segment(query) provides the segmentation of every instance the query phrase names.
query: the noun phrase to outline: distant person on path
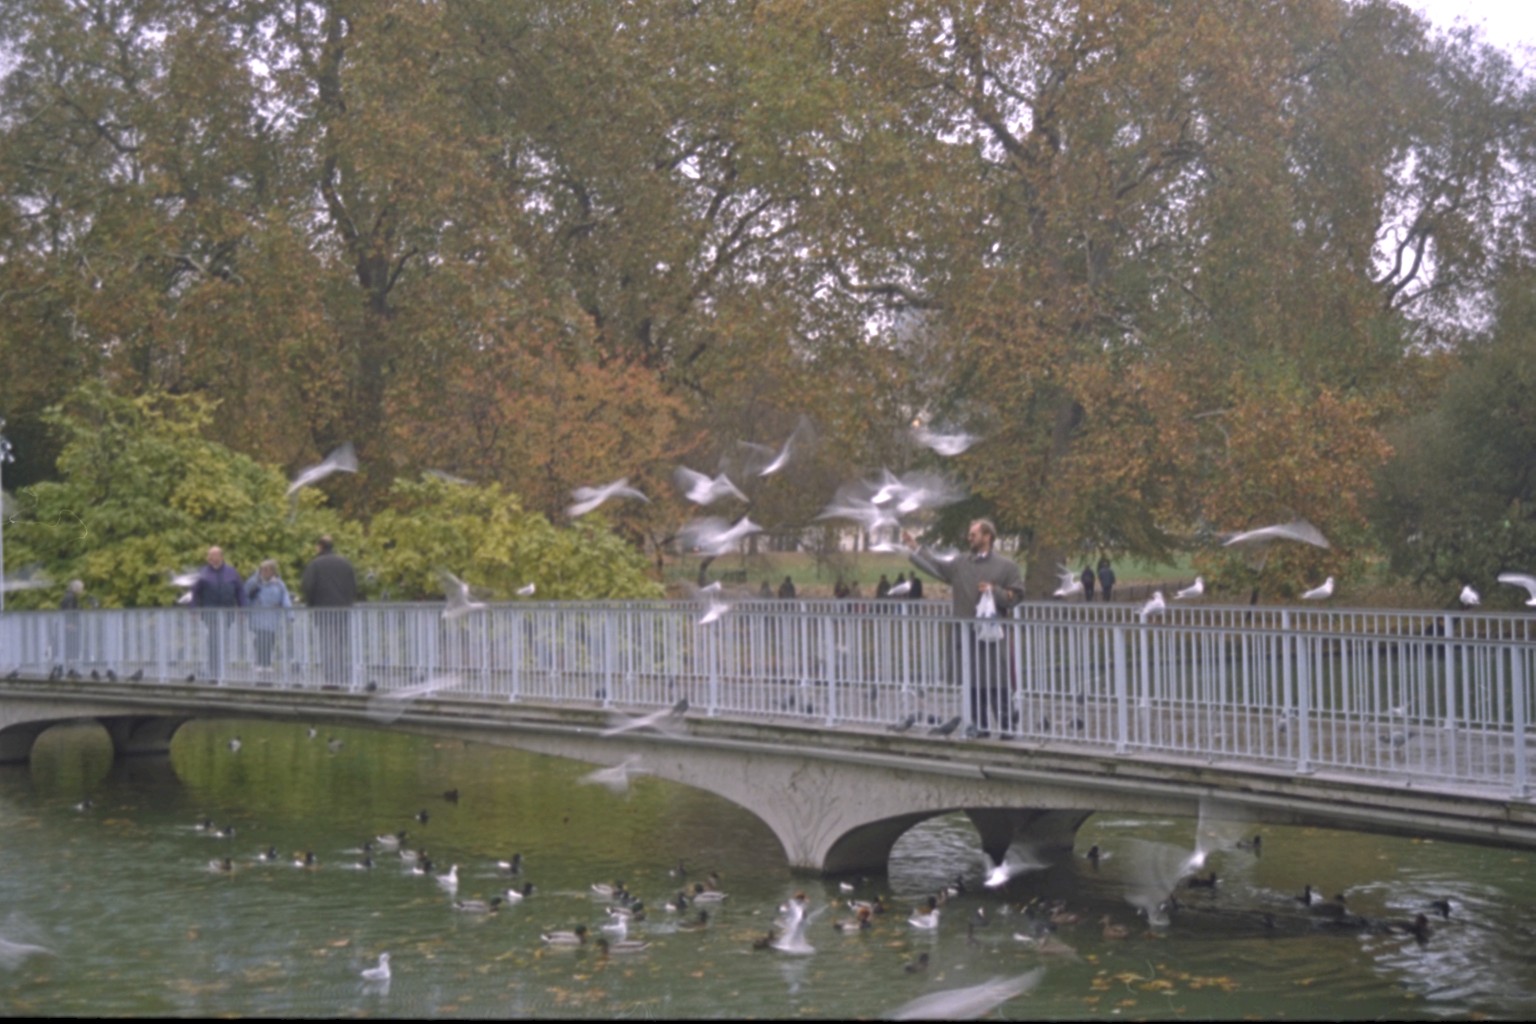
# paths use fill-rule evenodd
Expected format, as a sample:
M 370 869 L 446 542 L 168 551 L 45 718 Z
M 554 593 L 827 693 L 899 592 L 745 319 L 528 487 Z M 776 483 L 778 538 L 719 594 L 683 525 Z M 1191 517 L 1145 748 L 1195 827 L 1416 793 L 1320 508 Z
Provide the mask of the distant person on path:
M 78 660 L 80 652 L 80 623 L 78 614 L 65 615 L 63 654 L 66 665 L 71 665 Z M 83 607 L 85 588 L 83 580 L 75 579 L 69 582 L 60 603 L 60 610 L 76 614 Z
M 1081 582 L 1084 592 L 1084 598 L 1086 602 L 1092 602 L 1094 593 L 1096 580 L 1094 569 L 1085 563 L 1081 577 Z
M 218 683 L 223 679 L 225 664 L 225 646 L 226 633 L 232 614 L 225 609 L 245 608 L 246 596 L 241 575 L 225 560 L 221 546 L 211 546 L 207 551 L 205 564 L 200 569 L 191 589 L 191 606 L 203 610 L 203 620 L 208 632 L 208 666 L 211 682 Z
M 926 547 L 919 547 L 910 535 L 904 538 L 912 552 L 910 558 L 915 567 L 950 584 L 953 614 L 956 619 L 974 620 L 983 595 L 990 595 L 998 618 L 1007 618 L 1013 606 L 1024 598 L 1023 577 L 1016 563 L 993 551 L 997 536 L 995 526 L 987 519 L 973 520 L 966 535 L 970 553 L 943 560 Z M 1009 727 L 1011 716 L 1008 689 L 1008 646 L 1005 639 L 988 639 L 984 622 L 961 623 L 956 645 L 957 664 L 963 665 L 968 654 L 972 672 L 970 683 L 971 721 L 984 736 L 995 721 L 999 730 Z
M 833 593 L 834 598 L 839 599 L 847 599 L 850 595 L 850 589 L 847 584 L 839 574 L 835 582 Z
M 301 588 L 305 603 L 313 612 L 319 641 L 324 683 L 335 684 L 349 682 L 350 652 L 350 613 L 346 611 L 356 603 L 356 577 L 351 562 L 335 552 L 333 539 L 326 534 L 316 540 L 317 556 L 306 565 L 301 580 Z
M 883 599 L 888 597 L 892 586 L 886 574 L 882 573 L 876 586 L 875 597 L 878 599 Z
M 1111 601 L 1113 590 L 1116 580 L 1116 576 L 1107 557 L 1101 557 L 1098 563 L 1098 579 L 1102 596 L 1101 600 L 1105 602 Z
M 285 610 L 292 607 L 291 594 L 279 575 L 276 560 L 268 559 L 261 563 L 257 573 L 247 581 L 245 587 L 248 606 L 254 610 L 249 614 L 253 633 L 258 674 L 269 674 L 272 670 L 272 659 L 278 632 L 282 626 Z
M 778 588 L 778 598 L 785 600 L 793 600 L 796 596 L 796 588 L 790 576 L 786 575 L 783 581 Z

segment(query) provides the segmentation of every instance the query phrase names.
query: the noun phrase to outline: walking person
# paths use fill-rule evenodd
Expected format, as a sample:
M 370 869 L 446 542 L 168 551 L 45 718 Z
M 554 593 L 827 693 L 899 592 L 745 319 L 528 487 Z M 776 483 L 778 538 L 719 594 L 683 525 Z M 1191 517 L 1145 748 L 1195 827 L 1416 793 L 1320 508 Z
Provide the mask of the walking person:
M 1083 589 L 1085 602 L 1092 602 L 1094 593 L 1096 578 L 1093 568 L 1085 563 L 1081 576 L 1081 582 Z
M 1116 576 L 1110 562 L 1107 557 L 1101 557 L 1098 563 L 1098 579 L 1102 596 L 1101 601 L 1108 602 L 1112 600 L 1112 593 L 1116 580 Z
M 335 551 L 332 536 L 323 535 L 316 540 L 316 557 L 305 566 L 301 581 L 301 588 L 306 606 L 312 609 L 319 643 L 324 684 L 350 683 L 350 613 L 346 611 L 356 603 L 356 576 L 351 563 Z
M 211 546 L 207 551 L 205 564 L 200 569 L 190 591 L 191 606 L 201 610 L 207 634 L 208 652 L 208 669 L 211 682 L 217 684 L 222 680 L 226 666 L 226 633 L 232 614 L 228 609 L 243 608 L 247 604 L 241 574 L 225 560 L 221 546 Z
M 910 535 L 904 538 L 911 550 L 910 560 L 915 567 L 947 583 L 951 587 L 953 617 L 973 621 L 960 623 L 955 645 L 957 667 L 970 661 L 971 677 L 969 681 L 970 721 L 983 736 L 995 725 L 1001 732 L 1009 727 L 1012 718 L 1008 690 L 1008 646 L 999 623 L 977 619 L 978 607 L 989 598 L 996 618 L 1006 618 L 1014 605 L 1024 599 L 1023 577 L 1016 563 L 994 551 L 998 532 L 989 519 L 977 519 L 970 524 L 967 535 L 969 553 L 944 561 L 926 547 L 920 547 Z
M 271 674 L 274 648 L 287 611 L 292 608 L 291 594 L 279 575 L 276 560 L 268 559 L 260 564 L 258 572 L 245 583 L 247 605 L 251 608 L 250 623 L 254 638 L 256 661 L 256 672 L 260 675 Z

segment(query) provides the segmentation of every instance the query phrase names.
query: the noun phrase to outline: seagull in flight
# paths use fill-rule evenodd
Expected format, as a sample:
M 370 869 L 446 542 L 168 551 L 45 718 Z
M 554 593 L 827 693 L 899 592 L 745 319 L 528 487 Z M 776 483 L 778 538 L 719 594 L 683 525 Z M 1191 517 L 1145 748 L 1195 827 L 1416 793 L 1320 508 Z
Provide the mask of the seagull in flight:
M 451 573 L 443 571 L 440 575 L 446 598 L 446 604 L 443 614 L 444 619 L 457 618 L 472 612 L 484 610 L 487 606 L 485 603 L 472 600 L 469 585 Z
M 1525 602 L 1527 606 L 1536 606 L 1536 577 L 1524 574 L 1510 573 L 1504 573 L 1497 576 L 1498 582 L 1509 585 L 1523 587 L 1529 592 L 1530 598 Z
M 1053 592 L 1053 596 L 1063 598 L 1070 597 L 1082 592 L 1084 588 L 1080 578 L 1076 572 L 1065 566 L 1059 568 L 1058 576 L 1061 581 L 1061 586 Z
M 750 535 L 761 531 L 761 527 L 745 516 L 733 524 L 728 525 L 724 519 L 717 517 L 706 517 L 689 522 L 678 530 L 677 539 L 683 550 L 718 556 L 731 551 L 737 542 Z
M 665 720 L 672 717 L 682 717 L 690 707 L 687 699 L 683 698 L 670 707 L 637 717 L 627 718 L 620 724 L 602 732 L 600 736 L 607 738 L 638 729 L 665 724 Z
M 712 478 L 686 467 L 679 466 L 674 473 L 674 479 L 689 501 L 701 506 L 706 506 L 722 498 L 733 497 L 744 502 L 748 500 L 743 492 L 723 473 Z
M 917 444 L 927 448 L 942 456 L 952 457 L 963 453 L 980 440 L 978 436 L 962 432 L 944 433 L 920 425 L 913 428 L 912 435 Z
M 1204 594 L 1204 585 L 1202 577 L 1197 576 L 1195 580 L 1190 586 L 1180 589 L 1175 595 L 1174 600 L 1183 600 L 1197 598 Z
M 596 487 L 577 487 L 572 492 L 572 497 L 576 500 L 565 510 L 570 518 L 578 518 L 590 512 L 608 500 L 616 498 L 634 498 L 645 502 L 649 500 L 642 492 L 629 486 L 627 478 L 622 478 L 608 484 Z
M 1305 592 L 1300 596 L 1305 600 L 1325 600 L 1333 595 L 1335 587 L 1334 577 L 1329 576 L 1322 584 Z
M 1223 544 L 1228 547 L 1255 543 L 1269 542 L 1276 540 L 1291 540 L 1309 544 L 1326 549 L 1331 547 L 1329 543 L 1319 530 L 1304 520 L 1297 520 L 1290 523 L 1274 525 L 1238 533 L 1231 536 Z
M 356 472 L 358 467 L 355 451 L 351 442 L 346 442 L 332 450 L 320 463 L 303 470 L 295 477 L 284 497 L 290 497 L 301 488 L 317 482 L 336 472 Z

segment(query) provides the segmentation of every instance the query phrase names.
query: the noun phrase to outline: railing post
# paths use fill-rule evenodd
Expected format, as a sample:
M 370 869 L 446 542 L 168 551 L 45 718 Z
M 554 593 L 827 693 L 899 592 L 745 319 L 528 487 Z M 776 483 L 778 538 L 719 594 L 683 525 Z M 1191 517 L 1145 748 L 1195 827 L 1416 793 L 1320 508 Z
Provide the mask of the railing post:
M 1302 644 L 1302 638 L 1292 632 L 1289 609 L 1282 612 L 1282 626 L 1286 635 L 1286 660 L 1287 688 L 1294 696 L 1297 721 L 1296 737 L 1298 748 L 1296 754 L 1296 773 L 1302 775 L 1312 774 L 1313 770 L 1310 764 L 1310 682 L 1311 674 L 1308 670 L 1316 640 L 1311 644 Z
M 1111 632 L 1111 647 L 1113 662 L 1114 705 L 1116 718 L 1115 731 L 1115 753 L 1121 755 L 1127 754 L 1129 749 L 1129 676 L 1125 630 L 1124 625 L 1115 625 Z
M 1523 645 L 1515 645 L 1511 650 L 1512 667 L 1511 676 L 1512 689 L 1511 700 L 1514 784 L 1512 794 L 1513 798 L 1524 800 L 1530 796 L 1527 754 L 1527 712 L 1526 677 Z

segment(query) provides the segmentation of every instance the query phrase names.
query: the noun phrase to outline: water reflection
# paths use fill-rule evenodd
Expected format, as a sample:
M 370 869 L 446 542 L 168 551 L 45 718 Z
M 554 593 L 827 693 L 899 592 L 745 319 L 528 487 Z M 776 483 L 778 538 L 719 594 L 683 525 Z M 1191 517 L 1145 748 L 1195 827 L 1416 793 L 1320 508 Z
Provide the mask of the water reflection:
M 833 880 L 792 877 L 771 832 L 748 813 L 711 796 L 634 773 L 623 787 L 580 784 L 593 767 L 489 747 L 363 730 L 325 733 L 285 724 L 189 723 L 168 758 L 114 761 L 102 731 L 58 728 L 41 739 L 31 767 L 0 769 L 0 901 L 0 998 L 14 1015 L 183 1015 L 659 1017 L 880 1016 L 933 993 L 972 989 L 1046 967 L 1033 990 L 1005 999 L 1003 1017 L 1368 1017 L 1523 1016 L 1536 1006 L 1524 909 L 1534 887 L 1525 853 L 1341 833 L 1123 815 L 1091 817 L 1078 836 L 1077 856 L 986 889 L 990 865 L 963 816 L 934 819 L 901 837 L 887 876 Z M 1207 890 L 1179 886 L 1170 921 L 1154 928 L 1129 900 L 1154 859 L 1202 849 L 1217 881 Z M 1450 908 L 1424 943 L 1397 929 L 1329 926 L 1295 899 L 1309 883 L 1370 921 L 1405 921 L 1442 899 Z M 628 956 L 596 946 L 612 902 L 591 887 L 620 881 L 636 899 L 624 936 L 649 945 Z M 696 928 L 698 905 L 669 911 L 666 904 L 714 870 L 728 893 Z M 790 954 L 772 947 L 783 906 L 805 892 L 801 940 Z M 915 908 L 949 890 L 938 929 L 923 932 L 908 924 Z M 850 900 L 882 907 L 866 929 L 837 930 Z M 590 941 L 555 949 L 540 934 L 581 926 Z M 496 913 L 455 910 L 454 902 L 500 897 Z M 1103 937 L 1102 916 L 1131 928 L 1124 941 Z M 435 877 L 457 863 L 459 887 L 450 894 Z M 389 953 L 388 983 L 363 977 Z M 1262 856 L 1236 844 L 1260 833 Z M 1081 854 L 1095 844 L 1106 854 L 1095 863 Z M 405 833 L 394 850 L 377 840 Z

